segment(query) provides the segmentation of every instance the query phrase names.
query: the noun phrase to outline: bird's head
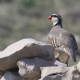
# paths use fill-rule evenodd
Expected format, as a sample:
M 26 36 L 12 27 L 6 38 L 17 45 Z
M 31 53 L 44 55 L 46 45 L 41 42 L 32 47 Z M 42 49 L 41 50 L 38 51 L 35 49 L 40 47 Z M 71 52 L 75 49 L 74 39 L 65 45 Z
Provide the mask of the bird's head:
M 46 19 L 50 19 L 53 23 L 53 27 L 55 25 L 61 24 L 62 26 L 62 19 L 60 15 L 56 14 L 53 14 Z

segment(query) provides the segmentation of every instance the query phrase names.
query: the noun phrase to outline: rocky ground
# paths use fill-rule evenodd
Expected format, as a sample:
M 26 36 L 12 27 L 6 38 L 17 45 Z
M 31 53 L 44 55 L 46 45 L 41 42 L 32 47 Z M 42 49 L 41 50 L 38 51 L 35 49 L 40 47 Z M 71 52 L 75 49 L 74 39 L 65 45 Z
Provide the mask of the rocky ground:
M 71 67 L 67 67 L 69 66 L 66 64 L 64 64 L 56 60 L 54 54 L 54 47 L 51 46 L 51 45 L 38 41 L 35 40 L 30 38 L 26 38 L 28 39 L 23 39 L 19 41 L 14 43 L 9 46 L 4 50 L 0 52 L 0 80 L 80 80 L 80 61 L 78 64 Z

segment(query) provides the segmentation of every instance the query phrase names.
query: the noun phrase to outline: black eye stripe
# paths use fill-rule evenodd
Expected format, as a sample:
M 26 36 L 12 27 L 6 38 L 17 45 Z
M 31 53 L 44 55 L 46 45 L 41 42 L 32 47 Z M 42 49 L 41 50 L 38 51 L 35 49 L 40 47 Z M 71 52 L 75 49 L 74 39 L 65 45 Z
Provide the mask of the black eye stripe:
M 54 15 L 50 16 L 53 17 L 53 16 Z
M 51 15 L 51 19 L 53 17 L 58 17 L 55 15 Z

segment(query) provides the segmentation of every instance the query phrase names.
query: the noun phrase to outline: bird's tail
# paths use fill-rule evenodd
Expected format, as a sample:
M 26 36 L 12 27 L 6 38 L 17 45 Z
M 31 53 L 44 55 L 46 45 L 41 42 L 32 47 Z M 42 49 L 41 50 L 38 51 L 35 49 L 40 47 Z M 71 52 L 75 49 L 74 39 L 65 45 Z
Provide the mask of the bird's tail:
M 75 49 L 69 49 L 71 48 L 68 49 L 67 47 L 67 50 L 69 54 L 72 61 L 77 62 L 76 57 L 76 53 L 75 55 L 76 51 Z

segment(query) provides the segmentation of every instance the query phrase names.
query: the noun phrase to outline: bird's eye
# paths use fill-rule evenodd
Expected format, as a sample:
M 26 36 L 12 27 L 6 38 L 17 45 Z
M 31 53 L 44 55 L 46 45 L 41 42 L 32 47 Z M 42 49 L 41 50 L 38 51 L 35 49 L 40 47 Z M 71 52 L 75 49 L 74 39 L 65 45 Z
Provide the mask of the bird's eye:
M 54 15 L 53 17 L 55 18 L 57 16 Z

